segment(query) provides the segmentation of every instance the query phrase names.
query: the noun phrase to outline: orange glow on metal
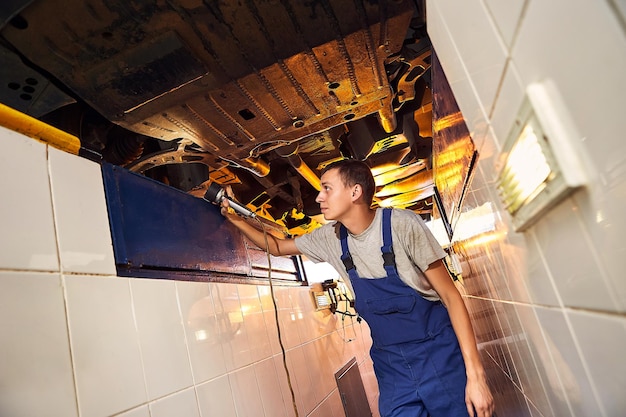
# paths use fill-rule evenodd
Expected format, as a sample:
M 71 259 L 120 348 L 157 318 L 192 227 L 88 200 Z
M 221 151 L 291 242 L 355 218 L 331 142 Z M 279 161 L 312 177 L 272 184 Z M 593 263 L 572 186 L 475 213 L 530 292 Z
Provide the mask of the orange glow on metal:
M 456 125 L 460 123 L 465 123 L 461 112 L 454 113 L 434 121 L 433 126 L 433 131 L 440 131 L 451 127 Z
M 489 233 L 485 233 L 477 236 L 468 240 L 459 243 L 465 248 L 480 247 L 485 245 L 499 241 L 504 240 L 506 233 L 502 232 L 491 232 Z
M 425 161 L 419 160 L 413 163 L 399 167 L 394 164 L 386 164 L 371 169 L 373 175 L 375 180 L 376 186 L 383 186 L 399 179 L 405 178 L 425 168 Z
M 406 192 L 412 190 L 424 188 L 433 185 L 432 171 L 429 170 L 420 172 L 409 177 L 386 185 L 375 194 L 376 197 L 385 197 Z
M 379 200 L 378 204 L 382 207 L 390 207 L 405 208 L 410 206 L 414 204 L 419 201 L 431 196 L 434 194 L 434 186 L 430 186 L 423 189 L 416 190 L 388 198 Z

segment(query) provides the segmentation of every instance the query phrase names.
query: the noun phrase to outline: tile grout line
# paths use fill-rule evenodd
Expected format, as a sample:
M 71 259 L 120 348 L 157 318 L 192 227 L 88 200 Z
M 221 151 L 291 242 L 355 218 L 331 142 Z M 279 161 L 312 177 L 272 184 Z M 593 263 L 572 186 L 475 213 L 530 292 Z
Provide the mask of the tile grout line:
M 553 310 L 561 310 L 564 312 L 582 312 L 602 315 L 621 318 L 626 318 L 626 312 L 622 312 L 587 308 L 583 307 L 569 306 L 554 306 L 550 305 L 533 303 L 499 299 L 477 296 L 467 294 L 462 296 L 465 298 L 486 301 L 498 302 L 504 304 L 516 305 L 523 306 L 540 307 Z
M 75 357 L 72 344 L 72 338 L 69 317 L 69 303 L 67 291 L 67 285 L 61 259 L 61 255 L 57 213 L 55 208 L 53 192 L 52 173 L 50 157 L 49 146 L 46 144 L 46 160 L 48 179 L 48 183 L 53 222 L 53 229 L 56 246 L 56 252 L 59 271 L 53 271 L 59 274 L 59 281 L 63 299 L 65 322 L 72 375 L 73 386 L 75 395 L 74 399 L 76 411 L 76 415 L 80 417 L 80 409 L 79 392 L 77 383 L 77 379 Z
M 139 329 L 136 312 L 135 304 L 134 299 L 134 295 L 130 279 L 126 278 L 127 282 L 126 285 L 129 296 L 132 319 L 133 319 L 133 325 L 135 332 L 136 341 L 139 352 L 141 364 L 142 374 L 142 378 L 144 385 L 144 389 L 146 402 L 145 403 L 148 409 L 149 414 L 152 415 L 151 410 L 150 403 L 151 403 L 147 380 L 145 365 L 144 356 Z
M 175 281 L 174 284 L 176 299 L 178 310 L 179 317 L 182 325 L 186 352 L 191 376 L 192 380 L 192 386 L 194 394 L 196 407 L 197 407 L 199 417 L 203 417 L 197 387 L 196 376 L 195 374 L 191 356 L 191 350 L 189 344 L 189 339 L 190 335 L 188 335 L 187 330 L 187 326 L 185 321 L 183 317 L 182 308 L 180 297 L 179 286 L 178 281 Z M 209 287 L 209 283 L 204 283 L 206 287 L 208 292 L 210 293 Z M 213 303 L 212 298 L 211 299 L 211 303 Z

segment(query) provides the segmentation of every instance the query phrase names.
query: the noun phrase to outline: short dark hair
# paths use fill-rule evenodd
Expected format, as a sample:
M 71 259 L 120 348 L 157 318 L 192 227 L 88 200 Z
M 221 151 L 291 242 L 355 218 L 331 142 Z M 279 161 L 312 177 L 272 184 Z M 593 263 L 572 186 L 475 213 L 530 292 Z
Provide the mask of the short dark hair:
M 361 186 L 364 201 L 371 205 L 374 196 L 376 185 L 370 168 L 365 162 L 352 159 L 344 159 L 342 160 L 333 162 L 325 167 L 322 171 L 321 175 L 333 169 L 337 169 L 340 177 L 345 186 L 351 187 L 357 184 Z

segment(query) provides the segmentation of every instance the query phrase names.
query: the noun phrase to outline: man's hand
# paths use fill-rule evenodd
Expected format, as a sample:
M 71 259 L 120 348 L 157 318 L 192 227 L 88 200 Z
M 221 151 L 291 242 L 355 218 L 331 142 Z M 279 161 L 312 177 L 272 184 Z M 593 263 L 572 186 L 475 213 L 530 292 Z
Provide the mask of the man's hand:
M 492 395 L 486 382 L 484 377 L 480 378 L 468 379 L 466 387 L 466 401 L 469 417 L 492 417 L 494 410 L 494 403 Z
M 220 204 L 221 209 L 220 210 L 222 215 L 232 222 L 238 221 L 243 219 L 236 214 L 234 210 L 230 206 L 228 198 L 223 198 Z M 225 195 L 232 198 L 232 189 L 229 184 L 223 187 Z
M 237 215 L 235 211 L 231 208 L 230 209 L 229 200 L 225 198 L 224 198 L 221 203 L 220 207 L 221 207 L 220 211 L 223 216 L 232 223 L 235 223 L 240 221 L 244 221 L 244 220 L 241 216 Z
M 221 203 L 221 214 L 231 223 L 236 227 L 259 248 L 267 248 L 270 254 L 277 256 L 288 256 L 300 254 L 293 238 L 277 238 L 265 233 L 254 226 L 243 217 L 239 215 L 230 207 L 228 199 L 224 198 Z M 231 190 L 229 186 L 225 186 L 226 195 L 231 196 Z

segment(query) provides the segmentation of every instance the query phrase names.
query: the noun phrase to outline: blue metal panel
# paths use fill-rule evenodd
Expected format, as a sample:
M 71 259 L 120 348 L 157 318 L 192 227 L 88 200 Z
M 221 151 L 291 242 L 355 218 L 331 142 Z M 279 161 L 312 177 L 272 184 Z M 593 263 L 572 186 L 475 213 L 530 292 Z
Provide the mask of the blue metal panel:
M 171 277 L 177 273 L 200 274 L 215 273 L 245 275 L 251 275 L 251 268 L 245 245 L 239 232 L 222 217 L 217 206 L 161 183 L 114 165 L 103 163 L 102 168 L 116 263 L 119 275 L 153 277 Z

